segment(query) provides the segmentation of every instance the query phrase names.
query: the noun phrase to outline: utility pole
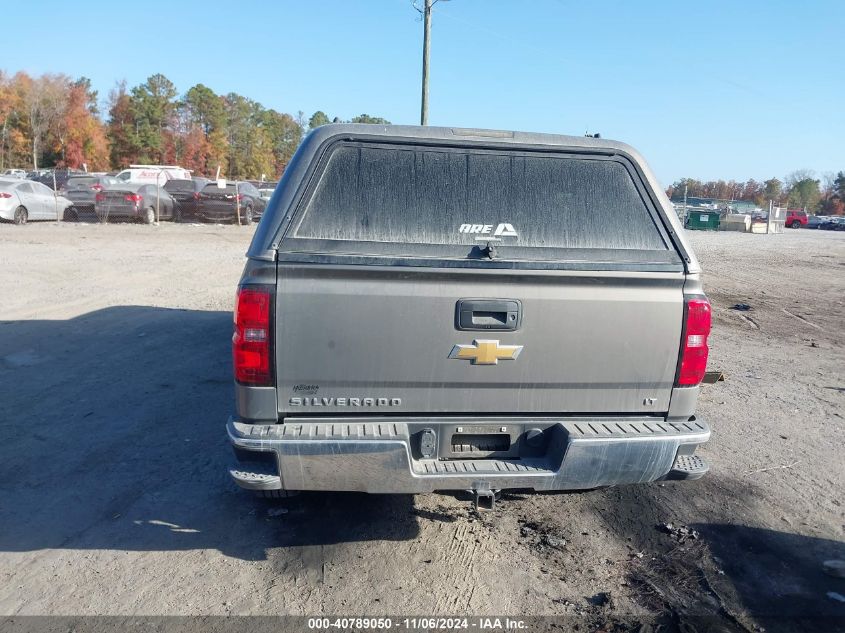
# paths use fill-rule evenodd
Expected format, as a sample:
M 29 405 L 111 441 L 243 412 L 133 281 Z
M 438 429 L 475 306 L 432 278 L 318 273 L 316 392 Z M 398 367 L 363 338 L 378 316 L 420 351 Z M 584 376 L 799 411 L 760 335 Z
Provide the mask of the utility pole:
M 159 178 L 163 172 L 159 169 L 156 176 L 156 199 L 155 220 L 155 224 L 158 226 L 160 222 L 160 193 L 161 189 L 159 183 Z
M 769 199 L 769 210 L 767 218 L 766 229 L 766 234 L 771 233 L 772 219 L 774 207 L 773 205 L 773 201 Z
M 422 126 L 428 125 L 428 107 L 429 91 L 428 84 L 429 70 L 431 17 L 433 2 L 432 0 L 424 0 L 424 6 L 422 10 L 424 27 L 423 54 L 422 79 L 421 121 Z
M 55 208 L 57 217 L 56 220 L 58 223 L 60 220 L 58 211 L 58 207 L 57 196 L 58 198 L 57 189 L 57 185 L 55 171 L 55 166 L 54 166 L 52 174 L 53 185 L 54 203 Z

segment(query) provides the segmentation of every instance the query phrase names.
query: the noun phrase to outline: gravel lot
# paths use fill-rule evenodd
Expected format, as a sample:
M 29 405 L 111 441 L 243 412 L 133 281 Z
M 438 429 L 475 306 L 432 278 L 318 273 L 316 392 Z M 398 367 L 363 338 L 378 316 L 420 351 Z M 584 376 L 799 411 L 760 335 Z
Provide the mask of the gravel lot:
M 713 439 L 700 451 L 711 461 L 712 473 L 695 484 L 655 484 L 564 495 L 507 495 L 492 513 L 474 514 L 466 498 L 441 495 L 384 497 L 346 494 L 307 494 L 285 503 L 256 500 L 229 483 L 225 469 L 230 457 L 223 427 L 232 399 L 229 344 L 233 295 L 252 230 L 235 226 L 34 224 L 0 230 L 0 614 L 514 614 L 570 614 L 636 631 L 631 619 L 653 613 L 674 626 L 697 614 L 713 614 L 729 627 L 795 631 L 789 617 L 845 617 L 845 605 L 825 596 L 830 591 L 845 594 L 845 581 L 822 573 L 824 559 L 845 558 L 843 500 L 845 477 L 845 234 L 800 230 L 772 236 L 725 233 L 692 233 L 715 314 L 710 369 L 724 370 L 727 380 L 705 389 L 698 412 L 714 427 Z M 805 629 L 829 630 L 832 621 L 815 620 Z M 738 302 L 752 306 L 747 313 L 729 309 Z

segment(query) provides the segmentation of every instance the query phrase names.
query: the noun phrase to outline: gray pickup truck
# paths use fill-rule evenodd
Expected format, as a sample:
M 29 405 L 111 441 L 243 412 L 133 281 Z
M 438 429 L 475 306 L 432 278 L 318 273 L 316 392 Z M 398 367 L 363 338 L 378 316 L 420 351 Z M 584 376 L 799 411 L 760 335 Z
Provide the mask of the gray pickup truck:
M 708 355 L 711 308 L 702 290 L 699 266 L 670 203 L 638 152 L 624 144 L 603 139 L 485 130 L 406 126 L 326 125 L 311 132 L 293 157 L 256 231 L 238 289 L 233 339 L 236 409 L 226 428 L 237 460 L 229 472 L 239 485 L 271 497 L 303 490 L 415 493 L 465 489 L 486 500 L 502 489 L 573 490 L 665 479 L 698 479 L 708 468 L 695 449 L 710 438 L 709 426 L 693 414 Z

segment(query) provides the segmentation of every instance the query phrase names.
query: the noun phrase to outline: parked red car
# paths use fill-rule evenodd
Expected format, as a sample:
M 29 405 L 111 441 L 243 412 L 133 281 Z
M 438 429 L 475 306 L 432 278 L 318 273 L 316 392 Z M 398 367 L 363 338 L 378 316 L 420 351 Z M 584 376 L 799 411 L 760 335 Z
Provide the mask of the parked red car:
M 808 216 L 806 212 L 800 209 L 788 209 L 785 221 L 785 226 L 791 228 L 798 228 L 805 227 L 808 223 Z

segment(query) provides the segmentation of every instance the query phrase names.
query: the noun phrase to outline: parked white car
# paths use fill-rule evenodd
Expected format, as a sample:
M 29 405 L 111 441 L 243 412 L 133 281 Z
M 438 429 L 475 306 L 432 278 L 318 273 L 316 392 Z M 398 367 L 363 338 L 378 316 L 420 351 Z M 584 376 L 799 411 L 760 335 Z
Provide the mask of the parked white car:
M 26 171 L 22 169 L 6 169 L 0 175 L 0 179 L 26 179 Z
M 32 181 L 5 178 L 0 180 L 0 218 L 21 225 L 31 220 L 57 220 L 60 214 L 73 204 L 68 198 L 56 194 L 48 187 L 40 183 Z

